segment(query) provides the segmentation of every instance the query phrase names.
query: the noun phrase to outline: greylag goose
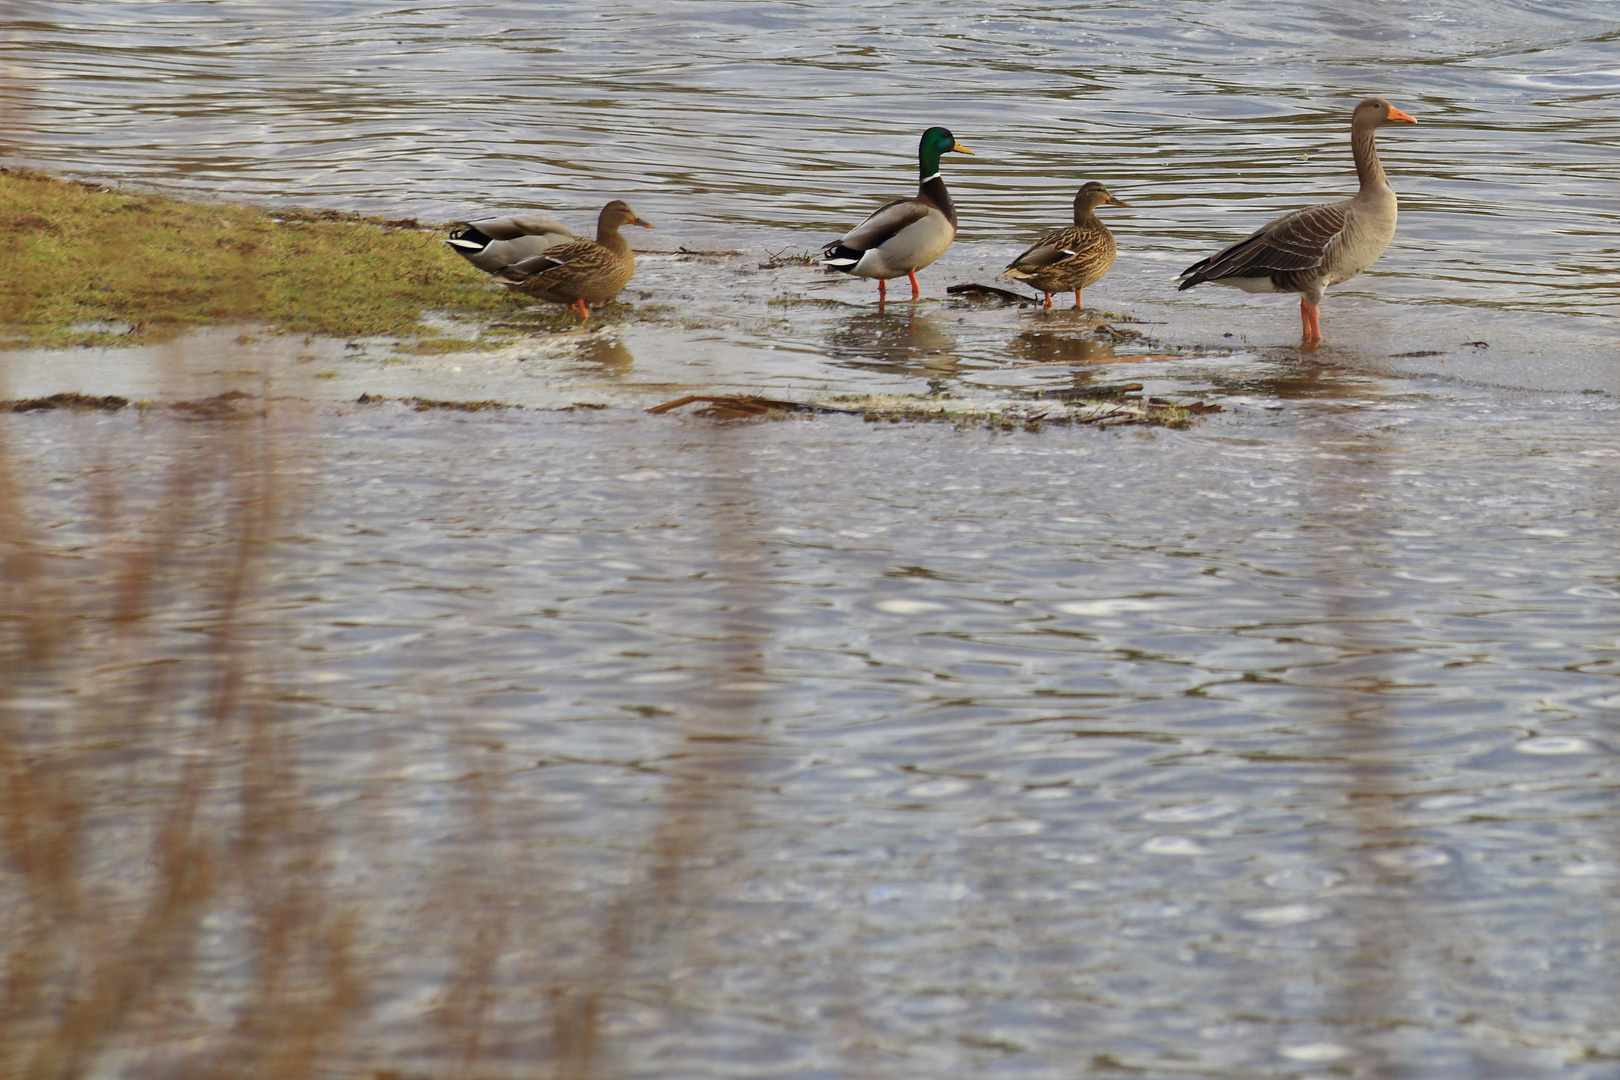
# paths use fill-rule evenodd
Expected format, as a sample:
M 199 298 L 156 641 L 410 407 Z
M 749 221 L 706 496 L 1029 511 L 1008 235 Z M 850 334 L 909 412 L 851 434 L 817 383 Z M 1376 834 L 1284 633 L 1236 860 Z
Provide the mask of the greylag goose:
M 561 244 L 581 239 L 554 218 L 537 214 L 524 214 L 454 223 L 445 243 L 476 267 L 490 273 Z
M 1234 286 L 1249 292 L 1292 292 L 1300 294 L 1304 345 L 1315 345 L 1321 341 L 1318 306 L 1326 288 L 1346 281 L 1367 268 L 1385 251 L 1394 234 L 1397 217 L 1397 199 L 1380 163 L 1375 146 L 1375 129 L 1393 123 L 1416 123 L 1414 118 L 1380 98 L 1367 98 L 1356 107 L 1352 120 L 1352 150 L 1361 187 L 1352 199 L 1304 208 L 1272 221 L 1255 232 L 1181 272 L 1181 291 L 1207 281 Z
M 1006 275 L 1041 290 L 1045 297 L 1044 308 L 1052 307 L 1052 293 L 1073 290 L 1076 309 L 1081 306 L 1083 288 L 1094 284 L 1106 274 L 1115 261 L 1117 248 L 1111 233 L 1095 214 L 1096 207 L 1104 205 L 1125 207 L 1129 205 L 1113 197 L 1102 183 L 1090 180 L 1081 188 L 1074 200 L 1072 225 L 1049 233 L 1009 264 L 1004 271 Z
M 634 271 L 634 257 L 629 245 L 618 231 L 622 225 L 629 224 L 652 228 L 650 224 L 639 218 L 624 201 L 614 199 L 605 206 L 599 216 L 596 241 L 578 240 L 553 247 L 499 270 L 493 278 L 513 290 L 546 301 L 568 305 L 584 320 L 590 315 L 587 305 L 599 305 L 612 299 L 629 281 Z
M 915 273 L 936 261 L 954 240 L 957 230 L 957 219 L 950 196 L 940 176 L 940 156 L 946 152 L 973 153 L 943 127 L 932 127 L 924 132 L 919 143 L 919 185 L 916 197 L 893 200 L 878 209 L 843 237 L 823 246 L 823 265 L 860 277 L 878 279 L 880 303 L 886 298 L 886 280 L 907 275 L 912 287 L 912 301 L 921 295 Z

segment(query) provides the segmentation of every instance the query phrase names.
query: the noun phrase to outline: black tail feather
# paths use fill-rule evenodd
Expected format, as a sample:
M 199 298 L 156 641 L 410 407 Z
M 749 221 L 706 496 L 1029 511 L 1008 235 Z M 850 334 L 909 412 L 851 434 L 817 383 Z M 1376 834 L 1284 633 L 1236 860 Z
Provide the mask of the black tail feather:
M 1210 272 L 1216 259 L 1228 253 L 1224 250 L 1215 256 L 1211 256 L 1189 266 L 1178 275 L 1181 280 L 1177 291 L 1182 291 L 1203 283 L 1218 279 L 1214 276 L 1210 276 Z
M 846 272 L 851 271 L 865 253 L 845 246 L 839 241 L 835 241 L 826 245 L 823 250 L 823 265 Z
M 493 239 L 470 225 L 452 230 L 449 234 L 445 242 L 459 249 L 476 250 L 481 251 L 491 243 Z

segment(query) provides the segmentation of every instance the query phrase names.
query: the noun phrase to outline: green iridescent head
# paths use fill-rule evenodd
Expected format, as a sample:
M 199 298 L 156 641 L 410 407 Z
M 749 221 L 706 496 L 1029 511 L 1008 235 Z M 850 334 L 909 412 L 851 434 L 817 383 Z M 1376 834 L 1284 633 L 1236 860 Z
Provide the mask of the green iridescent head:
M 973 153 L 970 149 L 958 142 L 948 129 L 941 127 L 931 127 L 923 133 L 919 147 L 919 166 L 921 178 L 925 180 L 939 172 L 941 154 L 946 152 Z

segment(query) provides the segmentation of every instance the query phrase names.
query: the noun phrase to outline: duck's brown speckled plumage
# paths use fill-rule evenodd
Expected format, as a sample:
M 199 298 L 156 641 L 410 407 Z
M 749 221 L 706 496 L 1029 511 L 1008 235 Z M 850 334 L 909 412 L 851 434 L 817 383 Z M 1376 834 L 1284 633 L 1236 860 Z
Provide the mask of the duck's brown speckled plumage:
M 619 232 L 621 225 L 630 224 L 651 228 L 650 224 L 641 219 L 620 199 L 606 204 L 599 217 L 596 241 L 579 240 L 553 247 L 498 271 L 493 278 L 515 291 L 541 300 L 570 305 L 584 318 L 588 316 L 588 305 L 599 305 L 612 299 L 628 283 L 634 272 L 634 257 L 629 245 Z
M 1048 234 L 1010 263 L 1004 271 L 1008 276 L 1037 288 L 1045 294 L 1045 306 L 1050 307 L 1052 293 L 1071 291 L 1075 292 L 1075 306 L 1080 307 L 1082 289 L 1100 280 L 1113 265 L 1118 250 L 1111 233 L 1094 212 L 1099 205 L 1129 206 L 1111 195 L 1103 184 L 1092 181 L 1085 184 L 1074 198 L 1074 224 Z

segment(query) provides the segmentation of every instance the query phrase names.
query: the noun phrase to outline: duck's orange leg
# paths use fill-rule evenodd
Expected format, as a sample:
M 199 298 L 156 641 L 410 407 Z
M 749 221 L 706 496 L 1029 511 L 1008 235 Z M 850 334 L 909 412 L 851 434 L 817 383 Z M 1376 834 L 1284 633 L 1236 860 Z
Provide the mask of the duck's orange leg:
M 1048 309 L 1052 307 L 1052 293 L 1043 293 L 1044 299 L 1043 308 Z
M 912 289 L 912 301 L 916 301 L 920 296 L 920 287 L 914 271 L 908 271 L 908 275 Z
M 1078 309 L 1082 306 L 1082 289 L 1075 289 L 1075 308 Z

